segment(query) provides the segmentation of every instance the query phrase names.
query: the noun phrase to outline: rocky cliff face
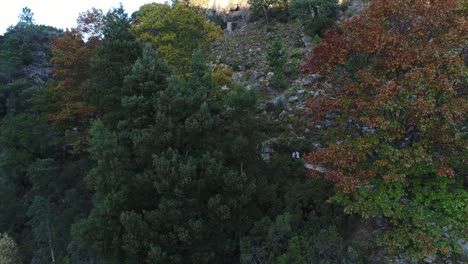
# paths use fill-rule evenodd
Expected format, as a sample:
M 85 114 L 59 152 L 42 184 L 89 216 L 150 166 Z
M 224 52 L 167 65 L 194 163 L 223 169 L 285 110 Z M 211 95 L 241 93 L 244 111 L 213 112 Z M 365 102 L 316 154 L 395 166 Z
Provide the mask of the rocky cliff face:
M 31 48 L 31 59 L 30 64 L 24 66 L 23 70 L 26 76 L 34 85 L 38 85 L 43 84 L 49 80 L 52 76 L 52 65 L 49 61 L 51 54 L 52 44 L 52 40 L 56 38 L 62 34 L 59 30 L 49 27 L 43 27 L 39 26 L 37 30 L 41 37 L 37 37 L 37 45 L 33 45 Z
M 32 63 L 28 65 L 23 68 L 25 75 L 34 85 L 44 84 L 47 80 L 51 78 L 52 65 L 48 61 L 47 54 L 43 51 L 33 51 L 31 56 L 32 58 Z
M 248 0 L 196 0 L 191 2 L 192 5 L 201 7 L 206 10 L 207 19 L 211 19 L 221 21 L 224 23 L 227 32 L 231 32 L 237 29 L 239 29 L 245 26 L 248 20 L 250 7 Z
M 218 15 L 227 14 L 238 9 L 247 8 L 248 10 L 249 5 L 247 0 L 195 0 L 190 2 L 192 5 L 201 7 L 210 11 L 213 12 L 217 13 Z
M 29 25 L 25 26 L 20 24 L 9 29 L 7 33 L 0 38 L 0 119 L 5 116 L 27 108 L 27 101 L 51 78 L 52 66 L 48 61 L 51 55 L 51 44 L 52 40 L 62 34 L 60 30 L 51 27 L 39 25 Z

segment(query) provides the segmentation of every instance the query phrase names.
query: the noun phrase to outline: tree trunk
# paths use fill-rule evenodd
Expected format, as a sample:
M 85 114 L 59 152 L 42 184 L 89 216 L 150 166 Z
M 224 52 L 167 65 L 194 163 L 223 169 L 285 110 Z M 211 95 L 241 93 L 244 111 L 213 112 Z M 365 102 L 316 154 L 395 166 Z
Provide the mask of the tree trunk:
M 262 7 L 264 14 L 267 26 L 269 24 L 268 13 L 268 8 L 264 6 L 262 6 Z
M 47 214 L 46 216 L 46 221 L 48 237 L 48 242 L 50 250 L 51 258 L 52 259 L 52 263 L 55 263 L 55 257 L 53 248 L 52 243 L 52 239 L 51 230 Z

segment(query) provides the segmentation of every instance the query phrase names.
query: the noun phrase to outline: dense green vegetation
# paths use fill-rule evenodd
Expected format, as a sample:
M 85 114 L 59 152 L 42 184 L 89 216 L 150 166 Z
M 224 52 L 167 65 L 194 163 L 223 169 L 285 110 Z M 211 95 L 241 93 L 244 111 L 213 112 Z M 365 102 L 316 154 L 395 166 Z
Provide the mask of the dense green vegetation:
M 262 91 L 231 78 L 240 65 L 214 64 L 211 47 L 213 41 L 222 39 L 222 31 L 217 25 L 206 22 L 203 12 L 183 3 L 146 5 L 130 17 L 121 6 L 105 14 L 95 9 L 79 14 L 76 27 L 64 32 L 51 27 L 35 24 L 32 11 L 24 7 L 19 22 L 0 37 L 0 264 L 27 263 L 90 264 L 113 263 L 384 263 L 397 256 L 418 262 L 432 256 L 458 261 L 466 260 L 463 244 L 467 240 L 466 141 L 467 30 L 466 25 L 467 6 L 456 0 L 438 1 L 374 0 L 362 16 L 342 23 L 336 21 L 340 6 L 333 0 L 260 1 L 252 1 L 253 9 L 260 8 L 269 27 L 286 15 L 298 20 L 307 35 L 316 36 L 315 49 L 304 58 L 301 69 L 305 77 L 319 72 L 318 78 L 300 86 L 315 95 L 305 98 L 298 115 L 282 122 L 270 117 Z M 280 38 L 274 38 L 265 50 L 270 75 L 265 82 L 284 95 L 297 91 L 298 62 L 289 56 Z M 287 132 L 292 121 L 306 125 L 309 135 L 291 137 Z M 287 109 L 276 101 L 272 111 L 285 113 Z M 413 19 L 416 26 L 406 29 L 406 19 Z M 300 99 L 291 95 L 290 102 Z

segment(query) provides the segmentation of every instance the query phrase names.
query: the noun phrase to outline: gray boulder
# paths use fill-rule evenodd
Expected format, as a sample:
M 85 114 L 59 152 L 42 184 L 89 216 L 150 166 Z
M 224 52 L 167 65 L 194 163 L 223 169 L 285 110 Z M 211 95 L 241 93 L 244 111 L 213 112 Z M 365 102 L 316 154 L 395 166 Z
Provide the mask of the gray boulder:
M 312 85 L 318 81 L 320 77 L 318 74 L 312 74 L 307 77 L 307 78 L 302 81 L 302 85 L 304 86 L 308 86 Z

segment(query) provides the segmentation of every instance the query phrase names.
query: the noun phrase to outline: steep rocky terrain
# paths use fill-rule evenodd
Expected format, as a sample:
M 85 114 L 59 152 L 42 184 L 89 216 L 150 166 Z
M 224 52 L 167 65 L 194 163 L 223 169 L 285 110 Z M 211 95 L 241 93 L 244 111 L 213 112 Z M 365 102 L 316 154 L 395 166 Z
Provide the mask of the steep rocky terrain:
M 287 23 L 274 22 L 269 25 L 256 21 L 244 24 L 232 31 L 225 29 L 225 38 L 213 44 L 212 64 L 226 67 L 232 71 L 230 75 L 234 82 L 258 91 L 261 98 L 260 108 L 263 112 L 263 117 L 267 119 L 273 124 L 272 128 L 276 131 L 275 136 L 263 142 L 262 149 L 262 158 L 268 160 L 275 154 L 291 154 L 293 158 L 297 150 L 300 157 L 307 152 L 321 148 L 323 143 L 323 128 L 332 125 L 333 121 L 332 116 L 323 123 L 304 122 L 307 118 L 304 102 L 308 98 L 317 96 L 316 92 L 309 91 L 310 86 L 315 85 L 322 86 L 328 84 L 319 82 L 320 76 L 316 74 L 302 74 L 301 69 L 301 59 L 309 53 L 318 40 L 306 35 L 300 23 L 296 21 L 291 21 Z M 268 65 L 267 54 L 272 42 L 275 38 L 279 38 L 288 57 L 286 68 L 288 72 L 288 87 L 284 90 L 276 89 L 270 82 L 273 75 Z M 388 222 L 383 218 L 357 219 L 349 222 L 348 239 L 365 244 L 375 239 L 378 232 L 388 226 Z M 383 248 L 374 248 L 368 250 L 369 260 L 373 263 L 396 263 L 401 264 L 420 263 L 402 255 L 397 256 L 391 255 Z M 343 2 L 338 12 L 337 24 L 360 14 L 370 1 L 358 0 Z M 463 263 L 459 260 L 454 262 L 449 258 L 432 255 L 426 255 L 423 263 Z M 466 241 L 460 239 L 458 243 L 463 249 L 465 256 L 468 256 L 468 249 Z M 321 168 L 305 163 L 305 169 L 323 172 Z M 224 15 L 225 21 L 229 21 L 229 13 Z

